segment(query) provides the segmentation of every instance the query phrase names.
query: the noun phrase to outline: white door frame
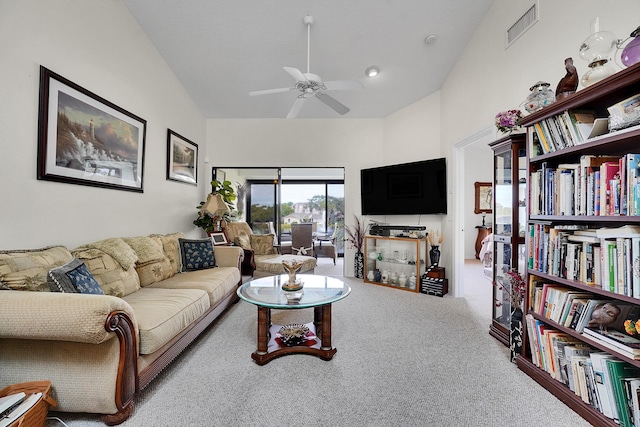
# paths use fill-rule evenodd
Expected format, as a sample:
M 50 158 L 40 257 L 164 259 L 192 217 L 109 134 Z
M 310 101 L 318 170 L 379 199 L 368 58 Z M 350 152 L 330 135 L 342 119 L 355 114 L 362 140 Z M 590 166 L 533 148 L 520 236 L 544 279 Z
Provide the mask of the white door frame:
M 464 139 L 453 146 L 452 154 L 454 175 L 453 176 L 453 190 L 454 215 L 453 222 L 454 226 L 453 233 L 453 251 L 454 273 L 453 278 L 455 285 L 453 287 L 454 293 L 453 297 L 464 297 L 465 293 L 463 279 L 464 275 L 463 271 L 465 258 L 465 232 L 464 228 L 466 207 L 467 201 L 472 200 L 474 195 L 471 189 L 465 188 L 465 172 L 466 158 L 465 149 L 472 145 L 481 143 L 488 144 L 496 139 L 496 128 L 492 126 L 484 129 Z

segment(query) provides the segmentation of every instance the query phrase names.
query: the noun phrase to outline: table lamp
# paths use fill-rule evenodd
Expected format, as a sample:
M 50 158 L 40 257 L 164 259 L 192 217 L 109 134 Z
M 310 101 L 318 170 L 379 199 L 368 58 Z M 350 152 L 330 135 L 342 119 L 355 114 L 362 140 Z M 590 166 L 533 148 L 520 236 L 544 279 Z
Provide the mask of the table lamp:
M 214 226 L 214 231 L 222 231 L 221 226 L 222 214 L 231 212 L 228 206 L 224 201 L 220 193 L 216 193 L 214 194 L 209 194 L 206 201 L 202 207 L 201 212 L 213 218 Z

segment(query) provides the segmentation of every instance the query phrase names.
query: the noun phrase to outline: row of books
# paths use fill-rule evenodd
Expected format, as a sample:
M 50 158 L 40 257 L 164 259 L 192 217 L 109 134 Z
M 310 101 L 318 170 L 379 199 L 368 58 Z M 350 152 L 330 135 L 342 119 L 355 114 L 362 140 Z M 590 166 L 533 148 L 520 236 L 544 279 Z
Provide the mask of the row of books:
M 564 384 L 587 404 L 624 427 L 640 426 L 640 368 L 609 354 L 592 348 L 571 335 L 549 326 L 542 321 L 535 319 L 531 314 L 527 314 L 526 319 L 532 362 L 556 380 Z
M 595 229 L 581 228 L 576 225 L 553 225 L 545 223 L 530 223 L 529 228 L 529 237 L 528 268 L 533 270 L 554 276 L 576 281 L 615 293 L 637 298 L 640 298 L 640 226 L 627 225 L 616 228 L 601 228 Z
M 538 170 L 531 172 L 530 181 L 530 215 L 578 215 L 601 216 L 621 215 L 636 216 L 640 215 L 640 154 L 629 153 L 623 156 L 606 156 L 582 155 L 579 163 L 568 163 L 550 167 L 547 162 L 542 162 Z
M 596 119 L 594 112 L 589 110 L 575 110 L 564 112 L 555 116 L 550 117 L 534 124 L 533 126 L 535 138 L 539 143 L 543 154 L 553 152 L 584 143 L 588 139 L 601 134 L 608 132 L 607 123 L 607 119 Z

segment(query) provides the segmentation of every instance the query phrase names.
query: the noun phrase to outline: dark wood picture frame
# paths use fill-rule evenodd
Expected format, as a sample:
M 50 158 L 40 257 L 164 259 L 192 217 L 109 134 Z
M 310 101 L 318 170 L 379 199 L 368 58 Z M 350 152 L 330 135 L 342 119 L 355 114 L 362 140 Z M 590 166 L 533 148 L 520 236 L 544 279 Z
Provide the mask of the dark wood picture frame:
M 228 239 L 225 232 L 223 231 L 215 231 L 209 233 L 210 238 L 211 238 L 214 245 L 228 245 L 229 243 Z
M 493 198 L 492 189 L 492 183 L 488 182 L 474 182 L 475 192 L 474 214 L 487 213 L 491 213 L 492 211 Z
M 167 180 L 171 180 L 191 184 L 197 186 L 198 145 L 168 128 L 167 137 L 167 167 L 166 176 Z
M 146 134 L 146 121 L 42 66 L 40 66 L 40 81 L 37 179 L 90 186 L 138 192 L 143 192 L 144 155 Z

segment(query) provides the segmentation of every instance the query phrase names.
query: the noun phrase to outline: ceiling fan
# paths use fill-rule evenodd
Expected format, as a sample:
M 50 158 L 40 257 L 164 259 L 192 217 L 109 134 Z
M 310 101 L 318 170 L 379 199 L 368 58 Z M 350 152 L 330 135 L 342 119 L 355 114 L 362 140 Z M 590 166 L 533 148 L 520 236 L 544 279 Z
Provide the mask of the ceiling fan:
M 307 73 L 302 73 L 298 68 L 288 67 L 283 67 L 292 77 L 296 79 L 296 83 L 294 87 L 272 89 L 253 91 L 248 94 L 251 96 L 262 95 L 297 90 L 300 92 L 288 113 L 286 118 L 296 118 L 306 99 L 314 97 L 342 115 L 346 114 L 350 109 L 329 95 L 324 91 L 339 90 L 354 90 L 363 88 L 362 82 L 355 80 L 346 80 L 328 81 L 324 82 L 318 75 L 310 73 L 310 28 L 314 21 L 313 16 L 307 15 L 302 19 L 307 28 Z

